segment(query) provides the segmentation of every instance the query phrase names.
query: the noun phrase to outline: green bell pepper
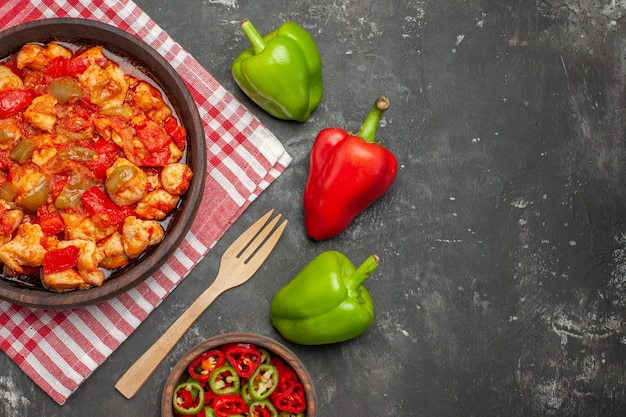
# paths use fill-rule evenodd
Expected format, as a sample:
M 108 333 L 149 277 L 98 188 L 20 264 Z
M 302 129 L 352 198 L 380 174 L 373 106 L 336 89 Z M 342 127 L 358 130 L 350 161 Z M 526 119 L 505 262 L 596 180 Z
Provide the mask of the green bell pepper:
M 374 308 L 372 299 L 368 291 L 362 284 L 377 267 L 379 260 L 378 256 L 372 255 L 357 269 L 344 254 L 336 251 L 327 251 L 320 254 L 307 265 L 286 285 L 275 294 L 270 307 L 271 322 L 283 337 L 292 342 L 304 345 L 317 345 L 341 342 L 354 338 L 367 330 L 374 320 Z
M 314 40 L 307 31 L 294 22 L 287 22 L 263 38 L 248 19 L 241 21 L 241 27 L 252 45 L 252 47 L 246 49 L 233 61 L 231 69 L 234 80 L 246 95 L 269 114 L 279 119 L 303 122 L 309 119 L 312 112 L 319 104 L 323 95 L 322 64 L 320 54 Z

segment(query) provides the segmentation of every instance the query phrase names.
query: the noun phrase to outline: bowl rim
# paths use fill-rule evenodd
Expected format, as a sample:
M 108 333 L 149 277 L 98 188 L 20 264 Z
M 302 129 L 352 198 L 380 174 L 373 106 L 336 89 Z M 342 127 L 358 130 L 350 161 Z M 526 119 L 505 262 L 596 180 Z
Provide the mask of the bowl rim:
M 184 353 L 173 367 L 164 384 L 161 401 L 161 417 L 173 417 L 172 397 L 175 387 L 186 370 L 189 363 L 195 358 L 207 350 L 230 343 L 253 343 L 279 356 L 289 364 L 297 374 L 305 389 L 307 407 L 305 411 L 305 417 L 312 417 L 316 416 L 317 395 L 311 376 L 303 363 L 292 350 L 273 338 L 261 334 L 246 332 L 232 332 L 212 336 L 198 343 Z
M 166 228 L 164 240 L 143 254 L 138 262 L 113 274 L 102 286 L 64 292 L 57 292 L 20 286 L 0 278 L 0 298 L 23 306 L 50 309 L 67 309 L 86 306 L 110 299 L 131 289 L 149 277 L 171 257 L 187 234 L 198 211 L 204 189 L 206 174 L 206 136 L 196 103 L 185 83 L 170 63 L 153 48 L 140 38 L 115 26 L 94 20 L 81 18 L 47 18 L 26 22 L 0 31 L 0 58 L 4 58 L 18 50 L 19 39 L 24 39 L 21 45 L 31 42 L 49 42 L 54 40 L 99 45 L 138 66 L 152 81 L 166 92 L 167 97 L 188 133 L 186 156 L 194 174 L 188 190 Z M 175 102 L 172 91 L 180 95 L 181 101 Z M 7 46 L 5 41 L 8 36 L 16 40 Z

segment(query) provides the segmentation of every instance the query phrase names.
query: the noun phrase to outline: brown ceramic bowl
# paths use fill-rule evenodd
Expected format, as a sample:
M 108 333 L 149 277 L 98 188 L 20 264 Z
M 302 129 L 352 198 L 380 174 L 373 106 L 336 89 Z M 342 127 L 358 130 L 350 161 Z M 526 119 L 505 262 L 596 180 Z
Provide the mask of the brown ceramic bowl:
M 172 400 L 175 387 L 187 380 L 188 373 L 187 369 L 189 364 L 202 353 L 230 343 L 249 343 L 266 349 L 270 355 L 280 357 L 295 370 L 305 389 L 306 401 L 305 417 L 314 417 L 316 413 L 317 398 L 315 389 L 310 376 L 300 359 L 288 348 L 271 338 L 259 334 L 249 333 L 228 333 L 214 336 L 198 344 L 182 356 L 173 368 L 165 384 L 162 395 L 161 408 L 161 417 L 174 417 L 173 401 Z
M 54 40 L 102 46 L 116 55 L 127 59 L 151 78 L 153 82 L 162 88 L 188 133 L 186 162 L 195 173 L 190 188 L 173 214 L 166 230 L 166 235 L 163 241 L 142 255 L 138 261 L 113 273 L 101 287 L 65 292 L 57 292 L 20 286 L 0 278 L 0 298 L 22 305 L 34 307 L 59 309 L 79 307 L 99 302 L 125 292 L 150 276 L 171 256 L 187 233 L 194 218 L 201 199 L 205 181 L 206 161 L 205 135 L 197 107 L 186 86 L 180 77 L 167 61 L 152 48 L 136 37 L 118 28 L 91 20 L 67 18 L 41 20 L 25 23 L 0 32 L 0 60 L 18 51 L 25 43 L 36 42 L 44 43 Z

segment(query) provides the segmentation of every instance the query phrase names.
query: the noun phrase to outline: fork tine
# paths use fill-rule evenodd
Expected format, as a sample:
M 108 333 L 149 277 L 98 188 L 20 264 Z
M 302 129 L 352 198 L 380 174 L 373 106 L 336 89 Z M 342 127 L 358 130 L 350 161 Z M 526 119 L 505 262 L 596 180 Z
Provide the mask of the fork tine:
M 245 263 L 260 246 L 274 228 L 281 216 L 281 214 L 279 214 L 267 224 L 258 233 L 250 243 L 246 246 L 245 251 L 238 256 L 238 258 L 242 259 Z
M 260 267 L 267 258 L 273 249 L 276 245 L 284 230 L 288 222 L 286 218 L 272 233 L 262 244 L 258 249 L 254 256 L 249 259 L 247 263 L 247 266 L 250 270 L 255 271 Z
M 265 224 L 272 214 L 275 209 L 271 209 L 264 215 L 260 218 L 240 235 L 225 251 L 224 255 L 230 255 L 237 256 L 246 246 L 250 241 L 259 231 Z

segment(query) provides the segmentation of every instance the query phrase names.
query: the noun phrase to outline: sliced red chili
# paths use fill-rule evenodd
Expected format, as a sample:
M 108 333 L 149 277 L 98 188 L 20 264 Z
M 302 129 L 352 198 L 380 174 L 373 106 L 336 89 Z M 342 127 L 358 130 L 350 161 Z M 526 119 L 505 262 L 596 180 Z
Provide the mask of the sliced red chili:
M 188 365 L 188 371 L 191 377 L 199 381 L 204 384 L 208 381 L 210 374 L 213 370 L 222 366 L 225 362 L 225 356 L 221 351 L 214 349 L 203 353 Z
M 279 357 L 273 357 L 270 362 L 274 366 L 278 369 L 278 385 L 275 394 L 286 391 L 294 384 L 299 382 L 299 378 L 298 376 L 291 366 L 287 364 L 284 360 Z
M 44 255 L 43 266 L 43 270 L 45 274 L 51 274 L 61 272 L 70 269 L 77 265 L 79 253 L 79 248 L 72 245 L 64 248 L 49 251 Z
M 250 348 L 242 346 L 233 346 L 225 350 L 226 358 L 237 372 L 240 377 L 245 378 L 249 378 L 260 364 L 262 360 L 262 354 L 255 348 Z
M 299 382 L 294 384 L 286 391 L 279 394 L 273 402 L 277 409 L 293 413 L 299 413 L 304 411 L 306 407 L 306 403 L 304 389 L 303 385 Z
M 243 414 L 248 412 L 249 408 L 241 396 L 234 394 L 223 394 L 225 395 L 220 395 L 213 399 L 212 404 L 213 409 L 217 417 L 227 417 L 236 414 Z

